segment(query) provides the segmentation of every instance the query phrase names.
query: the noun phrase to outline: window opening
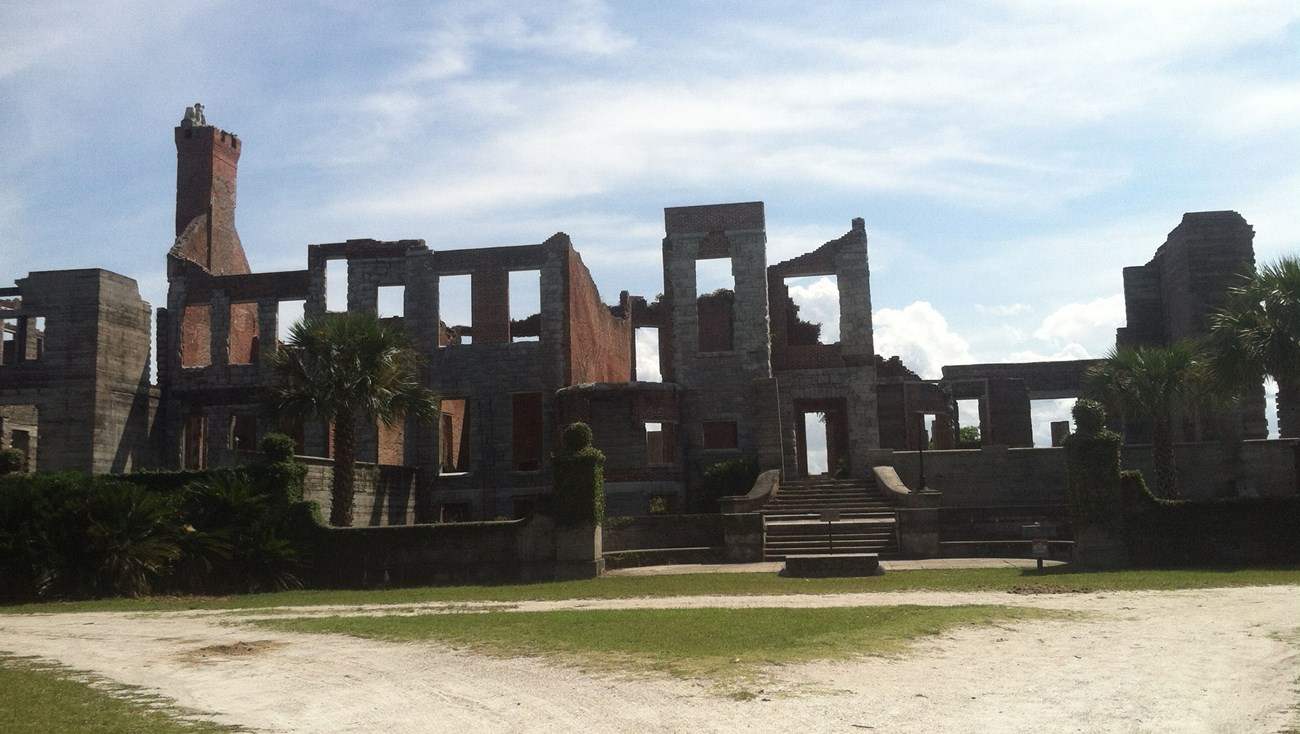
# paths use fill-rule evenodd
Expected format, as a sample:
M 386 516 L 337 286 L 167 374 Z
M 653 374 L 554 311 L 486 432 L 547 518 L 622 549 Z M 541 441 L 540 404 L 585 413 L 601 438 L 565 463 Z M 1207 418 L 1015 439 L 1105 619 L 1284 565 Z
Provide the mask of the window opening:
M 439 278 L 439 318 L 441 335 L 438 345 L 443 346 L 472 343 L 471 275 L 466 274 L 461 275 L 444 275 Z
M 707 450 L 726 450 L 738 448 L 738 438 L 737 425 L 735 421 L 704 421 L 703 426 L 703 448 Z
M 287 341 L 292 327 L 303 320 L 305 316 L 305 300 L 283 300 L 278 302 L 277 315 L 277 336 L 281 344 Z
M 439 441 L 440 470 L 442 474 L 467 472 L 469 464 L 469 414 L 468 403 L 465 398 L 444 398 L 441 402 Z
M 15 364 L 17 361 L 17 337 L 18 323 L 17 319 L 4 319 L 0 321 L 0 336 L 3 340 L 3 349 L 0 353 L 0 363 L 5 364 Z
M 540 340 L 541 297 L 540 290 L 541 270 L 529 270 L 527 271 L 510 271 L 508 289 L 509 299 L 509 317 L 511 321 L 511 342 Z
M 28 358 L 36 360 L 43 359 L 45 343 L 45 316 L 37 316 L 29 318 L 28 347 Z
M 662 378 L 660 358 L 660 330 L 656 327 L 640 327 L 635 330 L 636 350 L 635 380 L 645 382 L 663 382 Z
M 837 281 L 834 275 L 815 276 L 786 278 L 784 282 L 790 299 L 790 311 L 787 315 L 787 343 L 792 346 L 818 344 L 833 344 L 838 342 L 840 337 L 840 308 Z
M 670 465 L 675 464 L 675 424 L 660 422 L 648 422 L 644 424 L 646 448 L 646 465 Z
M 348 288 L 349 268 L 347 259 L 331 259 L 326 262 L 326 310 L 333 312 L 342 312 L 348 309 Z
M 964 449 L 979 448 L 982 444 L 981 437 L 982 433 L 979 404 L 979 399 L 961 399 L 957 400 L 959 432 L 957 438 L 957 448 Z
M 828 438 L 826 414 L 821 412 L 803 413 L 804 429 L 806 440 L 806 466 L 808 475 L 817 475 L 827 473 L 829 468 L 828 459 Z
M 404 443 L 405 435 L 405 426 L 404 421 L 400 420 L 390 426 L 376 420 L 377 436 L 377 463 L 387 465 L 403 465 L 405 461 Z
M 192 414 L 185 419 L 182 444 L 183 452 L 183 467 L 190 470 L 206 468 L 206 417 L 201 414 Z
M 258 361 L 259 330 L 258 319 L 258 307 L 256 303 L 230 303 L 227 342 L 227 364 L 252 364 Z
M 256 416 L 252 414 L 236 414 L 231 417 L 230 447 L 236 450 L 253 451 L 257 450 L 256 435 Z
M 182 313 L 181 335 L 182 347 L 182 367 L 201 367 L 211 365 L 211 323 L 209 306 L 205 304 L 184 306 Z
M 735 284 L 731 269 L 731 258 L 696 261 L 696 272 L 698 347 L 701 352 L 729 351 L 733 349 Z
M 525 393 L 512 395 L 512 440 L 513 470 L 518 471 L 536 471 L 542 468 L 543 403 L 541 393 Z
M 1042 399 L 1030 401 L 1030 415 L 1034 447 L 1053 447 L 1051 428 L 1052 422 L 1070 421 L 1072 405 L 1076 402 L 1072 397 L 1063 399 Z
M 399 318 L 404 317 L 405 295 L 405 285 L 385 286 L 377 288 L 377 310 L 379 318 Z

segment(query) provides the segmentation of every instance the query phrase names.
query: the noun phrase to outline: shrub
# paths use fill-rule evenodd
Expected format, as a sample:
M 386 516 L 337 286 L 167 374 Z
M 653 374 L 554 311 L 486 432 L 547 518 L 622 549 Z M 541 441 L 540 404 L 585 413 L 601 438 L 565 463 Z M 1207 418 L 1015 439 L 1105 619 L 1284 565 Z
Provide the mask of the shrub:
M 27 456 L 23 451 L 13 448 L 0 449 L 0 476 L 16 473 L 27 471 Z
M 566 426 L 562 435 L 563 448 L 552 455 L 554 489 L 551 504 L 551 511 L 558 525 L 565 526 L 592 524 L 600 525 L 604 517 L 603 466 L 605 455 L 591 445 L 592 433 L 588 424 L 578 422 Z
M 740 459 L 717 463 L 705 470 L 702 480 L 696 493 L 697 510 L 704 512 L 718 512 L 717 500 L 721 497 L 747 494 L 753 487 L 760 472 L 757 457 Z

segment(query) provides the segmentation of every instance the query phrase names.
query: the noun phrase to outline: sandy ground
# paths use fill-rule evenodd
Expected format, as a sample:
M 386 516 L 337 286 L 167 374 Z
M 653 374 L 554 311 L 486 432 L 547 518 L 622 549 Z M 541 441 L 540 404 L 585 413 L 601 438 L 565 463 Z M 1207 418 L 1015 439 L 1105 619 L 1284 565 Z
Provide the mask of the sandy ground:
M 1041 733 L 1070 732 L 1175 732 L 1274 733 L 1300 722 L 1300 586 L 1195 591 L 1033 595 L 925 592 L 820 596 L 724 597 L 523 603 L 509 608 L 528 609 L 718 606 L 836 606 L 901 604 L 1006 604 L 1088 612 L 1068 619 L 959 630 L 922 643 L 900 658 L 782 667 L 778 682 L 747 702 L 726 698 L 713 683 L 586 673 L 537 658 L 495 659 L 432 644 L 394 644 L 330 635 L 285 634 L 231 623 L 229 614 L 203 612 L 0 615 L 0 651 L 45 658 L 122 683 L 144 686 L 223 723 L 239 724 L 261 732 L 735 732 Z M 446 606 L 401 607 L 407 613 L 438 612 Z M 345 607 L 329 611 L 376 613 L 376 608 Z

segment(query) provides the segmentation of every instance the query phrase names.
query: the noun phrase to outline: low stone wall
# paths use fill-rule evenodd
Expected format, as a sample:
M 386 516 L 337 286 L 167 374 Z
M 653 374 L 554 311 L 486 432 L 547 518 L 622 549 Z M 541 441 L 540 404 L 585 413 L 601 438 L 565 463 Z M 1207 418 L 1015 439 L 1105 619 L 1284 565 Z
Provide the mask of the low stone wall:
M 415 522 L 416 502 L 415 482 L 416 470 L 412 467 L 358 463 L 355 470 L 353 518 L 355 526 L 411 525 Z M 307 467 L 307 474 L 304 481 L 304 498 L 320 505 L 323 516 L 328 517 L 331 505 L 331 486 L 333 471 L 332 460 L 316 457 L 299 456 L 295 459 Z
M 522 520 L 381 527 L 319 528 L 314 544 L 312 564 L 305 575 L 308 587 L 327 588 L 359 588 L 478 583 L 519 583 L 590 577 L 601 572 L 599 536 L 593 538 L 593 527 L 557 528 L 551 518 L 538 516 Z
M 1203 499 L 1237 497 L 1291 496 L 1296 494 L 1296 481 L 1294 439 L 1280 440 L 1255 440 L 1231 443 L 1201 443 L 1179 444 L 1174 448 L 1180 494 L 1182 499 Z M 1122 450 L 1122 469 L 1141 471 L 1150 485 L 1156 481 L 1150 446 L 1125 446 Z
M 980 449 L 924 452 L 926 488 L 943 492 L 943 507 L 966 507 L 1067 504 L 1064 453 L 1062 448 L 1011 448 L 991 446 Z M 1195 499 L 1244 496 L 1291 496 L 1296 494 L 1296 476 L 1293 440 L 1258 440 L 1241 442 L 1181 444 L 1174 446 L 1182 498 Z M 872 451 L 872 464 L 893 466 L 905 484 L 911 488 L 919 485 L 919 464 L 917 451 Z M 1122 468 L 1140 470 L 1147 478 L 1154 478 L 1150 446 L 1125 446 L 1122 455 Z
M 723 543 L 723 530 L 722 515 L 713 514 L 709 515 L 665 515 L 609 518 L 603 529 L 603 550 L 607 553 L 637 550 L 700 547 L 721 547 Z

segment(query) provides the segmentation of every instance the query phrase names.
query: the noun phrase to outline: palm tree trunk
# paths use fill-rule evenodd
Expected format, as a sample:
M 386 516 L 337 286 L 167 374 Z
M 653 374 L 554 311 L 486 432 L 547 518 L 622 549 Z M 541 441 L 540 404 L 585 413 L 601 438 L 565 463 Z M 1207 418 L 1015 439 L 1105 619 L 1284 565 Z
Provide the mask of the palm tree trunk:
M 1152 450 L 1158 487 L 1162 497 L 1168 499 L 1176 499 L 1179 495 L 1177 484 L 1177 471 L 1174 456 L 1171 426 L 1169 416 L 1164 416 L 1153 421 Z
M 354 480 L 355 462 L 355 429 L 353 415 L 341 412 L 335 416 L 333 427 L 334 456 L 330 522 L 332 526 L 351 527 L 353 520 Z

